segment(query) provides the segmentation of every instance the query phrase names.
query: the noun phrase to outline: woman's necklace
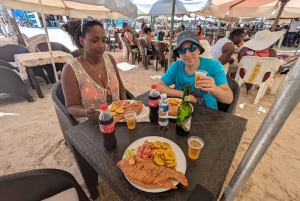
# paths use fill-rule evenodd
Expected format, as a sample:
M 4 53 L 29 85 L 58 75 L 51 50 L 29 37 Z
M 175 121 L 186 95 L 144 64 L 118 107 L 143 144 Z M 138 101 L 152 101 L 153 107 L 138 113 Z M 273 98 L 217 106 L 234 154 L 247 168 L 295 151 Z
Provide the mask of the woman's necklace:
M 95 72 L 99 74 L 99 79 L 100 77 L 101 79 L 101 71 L 100 69 L 100 73 L 97 71 L 95 69 L 90 63 L 89 65 L 89 61 L 88 63 L 84 56 L 83 57 L 85 61 Z

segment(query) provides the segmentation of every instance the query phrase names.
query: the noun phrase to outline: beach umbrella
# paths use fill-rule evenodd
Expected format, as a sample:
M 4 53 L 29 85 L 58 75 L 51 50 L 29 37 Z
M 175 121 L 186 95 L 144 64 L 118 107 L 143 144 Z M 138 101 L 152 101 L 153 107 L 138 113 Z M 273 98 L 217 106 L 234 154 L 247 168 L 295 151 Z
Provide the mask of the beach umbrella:
M 88 16 L 91 16 L 95 18 L 106 18 L 110 19 L 127 18 L 137 18 L 137 7 L 129 1 L 109 0 L 67 0 L 63 1 L 51 0 L 2 0 L 3 5 L 8 8 L 15 9 L 27 10 L 41 13 L 42 20 L 44 25 L 46 25 L 45 17 L 44 13 L 48 14 L 61 15 L 77 18 L 84 18 Z M 52 64 L 55 75 L 56 81 L 58 81 L 58 78 L 54 61 L 48 33 L 47 26 L 44 26 L 48 47 L 51 57 Z

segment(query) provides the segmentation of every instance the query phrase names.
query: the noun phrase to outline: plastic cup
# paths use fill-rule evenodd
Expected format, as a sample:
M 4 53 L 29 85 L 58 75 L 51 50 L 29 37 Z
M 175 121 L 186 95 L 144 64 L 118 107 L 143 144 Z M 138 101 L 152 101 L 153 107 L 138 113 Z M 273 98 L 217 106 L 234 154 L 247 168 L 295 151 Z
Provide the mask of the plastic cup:
M 136 119 L 137 113 L 132 111 L 128 111 L 130 112 L 126 112 L 124 115 L 126 119 L 128 129 L 134 129 L 136 126 Z
M 188 155 L 190 159 L 194 160 L 198 159 L 199 156 L 202 148 L 204 147 L 204 141 L 200 138 L 196 136 L 193 136 L 189 137 L 187 141 L 188 143 Z
M 195 80 L 194 84 L 195 88 L 197 88 L 201 89 L 201 87 L 198 83 L 197 85 L 198 80 L 199 82 L 201 78 L 202 77 L 207 75 L 207 72 L 202 70 L 196 70 L 195 73 Z

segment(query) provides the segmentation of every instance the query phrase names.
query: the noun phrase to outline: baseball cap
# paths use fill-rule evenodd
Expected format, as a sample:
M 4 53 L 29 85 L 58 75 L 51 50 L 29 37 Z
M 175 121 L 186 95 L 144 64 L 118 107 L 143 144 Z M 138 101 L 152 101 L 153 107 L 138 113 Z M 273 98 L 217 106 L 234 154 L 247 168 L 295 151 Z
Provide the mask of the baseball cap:
M 198 38 L 197 34 L 193 31 L 189 30 L 186 30 L 182 32 L 181 33 L 177 39 L 177 45 L 173 50 L 174 56 L 175 54 L 178 58 L 179 56 L 178 49 L 182 44 L 183 43 L 187 41 L 190 41 L 196 44 L 200 47 L 200 54 L 202 54 L 205 50 L 201 45 L 198 39 Z

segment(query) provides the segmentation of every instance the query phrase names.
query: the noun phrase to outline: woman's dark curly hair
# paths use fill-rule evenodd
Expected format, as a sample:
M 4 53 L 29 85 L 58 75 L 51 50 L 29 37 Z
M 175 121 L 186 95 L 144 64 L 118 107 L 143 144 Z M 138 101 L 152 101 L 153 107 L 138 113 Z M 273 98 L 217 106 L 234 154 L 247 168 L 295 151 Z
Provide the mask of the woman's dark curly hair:
M 84 39 L 86 35 L 86 34 L 89 30 L 92 27 L 97 25 L 103 27 L 102 23 L 96 20 L 89 20 L 91 21 L 83 20 L 71 20 L 61 26 L 61 29 L 68 33 L 69 34 L 71 38 L 73 43 L 79 50 L 83 48 L 83 47 L 80 43 L 79 38 L 81 35 Z M 83 27 L 81 29 L 81 27 L 83 23 Z

